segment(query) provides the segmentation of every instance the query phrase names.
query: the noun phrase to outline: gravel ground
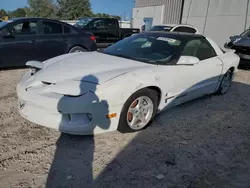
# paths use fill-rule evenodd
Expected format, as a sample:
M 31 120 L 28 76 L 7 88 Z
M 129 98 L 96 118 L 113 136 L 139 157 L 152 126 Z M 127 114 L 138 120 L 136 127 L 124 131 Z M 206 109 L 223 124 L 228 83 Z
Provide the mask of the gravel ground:
M 123 134 L 117 132 L 95 136 L 70 136 L 27 122 L 17 114 L 15 87 L 21 75 L 26 70 L 0 71 L 0 181 L 0 188 L 7 188 L 11 187 L 20 188 L 36 187 L 61 188 L 116 187 L 170 188 L 204 188 L 208 187 L 217 188 L 224 188 L 250 187 L 250 83 L 250 71 L 240 70 L 230 91 L 227 95 L 205 97 L 185 104 L 160 114 L 149 128 L 139 133 Z

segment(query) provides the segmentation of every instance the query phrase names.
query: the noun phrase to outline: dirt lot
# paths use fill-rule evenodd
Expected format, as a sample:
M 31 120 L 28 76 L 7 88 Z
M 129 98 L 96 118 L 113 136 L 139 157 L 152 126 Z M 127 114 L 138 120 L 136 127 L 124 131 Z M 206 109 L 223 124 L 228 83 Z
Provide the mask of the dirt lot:
M 224 96 L 215 96 L 207 97 L 190 102 L 165 112 L 158 116 L 151 126 L 146 130 L 138 133 L 122 134 L 116 132 L 93 137 L 89 136 L 74 136 L 64 135 L 52 130 L 35 125 L 26 121 L 17 114 L 15 86 L 24 70 L 9 70 L 0 72 L 0 183 L 0 188 L 17 187 L 26 188 L 30 187 L 63 188 L 113 187 L 117 188 L 124 187 L 162 188 L 169 187 L 202 188 L 211 187 L 216 188 L 233 187 L 250 187 L 250 71 L 240 71 L 229 93 Z

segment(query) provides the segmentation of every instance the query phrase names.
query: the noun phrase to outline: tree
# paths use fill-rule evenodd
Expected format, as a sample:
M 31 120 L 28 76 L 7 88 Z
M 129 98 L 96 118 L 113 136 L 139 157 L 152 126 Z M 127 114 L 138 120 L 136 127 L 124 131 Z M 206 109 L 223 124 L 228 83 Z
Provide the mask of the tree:
M 0 9 L 0 18 L 6 16 L 7 16 L 7 12 L 3 9 Z
M 9 17 L 13 18 L 20 17 L 26 17 L 27 15 L 26 9 L 27 10 L 26 8 L 19 8 L 15 10 L 8 13 Z
M 58 12 L 58 16 L 62 19 L 69 20 L 74 20 L 83 17 L 91 17 L 93 14 L 91 8 L 90 1 L 88 0 L 57 0 L 58 8 L 59 8 Z
M 30 0 L 28 1 L 30 10 L 28 15 L 31 16 L 35 17 L 50 18 L 55 18 L 56 16 L 57 10 L 55 4 L 53 0 Z

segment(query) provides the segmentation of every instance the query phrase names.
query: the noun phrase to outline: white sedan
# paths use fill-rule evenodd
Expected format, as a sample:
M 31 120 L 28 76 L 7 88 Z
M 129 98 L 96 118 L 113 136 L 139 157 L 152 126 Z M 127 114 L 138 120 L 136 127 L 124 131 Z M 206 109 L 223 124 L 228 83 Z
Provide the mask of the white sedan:
M 145 32 L 140 34 L 127 38 L 113 45 L 101 52 L 92 52 L 76 53 L 59 56 L 44 62 L 31 61 L 26 63 L 30 69 L 21 79 L 17 87 L 20 114 L 29 121 L 44 126 L 56 129 L 65 133 L 81 135 L 97 134 L 117 130 L 123 132 L 140 131 L 149 125 L 157 113 L 195 98 L 214 93 L 225 94 L 230 88 L 240 60 L 234 51 L 223 52 L 213 41 L 201 35 L 184 34 L 157 32 Z

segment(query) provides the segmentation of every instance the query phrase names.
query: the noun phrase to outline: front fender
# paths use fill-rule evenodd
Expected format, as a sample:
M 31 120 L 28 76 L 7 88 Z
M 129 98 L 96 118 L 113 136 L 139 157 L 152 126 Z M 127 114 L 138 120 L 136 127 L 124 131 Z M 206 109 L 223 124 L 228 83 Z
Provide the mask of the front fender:
M 111 80 L 108 82 L 102 85 L 98 88 L 97 94 L 102 100 L 106 100 L 110 106 L 124 105 L 124 104 L 131 95 L 141 89 L 154 86 L 160 88 L 159 84 L 158 80 L 159 81 L 160 77 L 154 76 L 153 72 L 151 71 L 146 74 L 129 73 L 118 78 Z

